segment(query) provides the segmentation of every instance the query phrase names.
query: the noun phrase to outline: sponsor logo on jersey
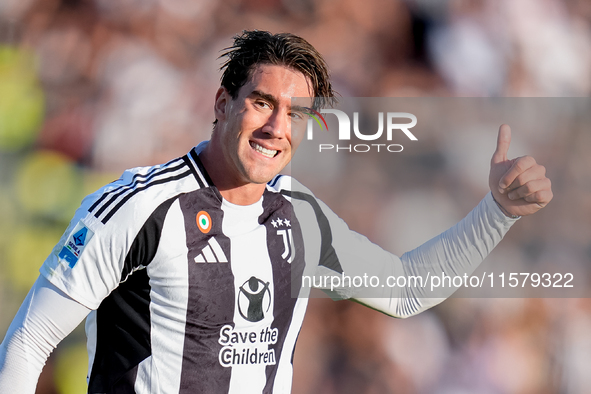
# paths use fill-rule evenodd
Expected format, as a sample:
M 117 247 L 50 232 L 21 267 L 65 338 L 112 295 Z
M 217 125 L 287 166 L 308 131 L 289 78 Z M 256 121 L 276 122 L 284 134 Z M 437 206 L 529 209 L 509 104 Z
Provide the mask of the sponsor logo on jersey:
M 238 304 L 239 314 L 248 321 L 253 322 L 261 321 L 269 310 L 271 305 L 271 293 L 269 289 L 270 282 L 265 282 L 253 276 L 239 287 Z
M 206 246 L 202 249 L 201 253 L 197 255 L 194 259 L 195 263 L 227 263 L 228 260 L 222 249 L 220 245 L 214 237 L 210 237 Z
M 224 367 L 231 367 L 237 365 L 276 365 L 276 357 L 274 349 L 269 349 L 269 345 L 276 344 L 279 334 L 278 329 L 269 327 L 255 330 L 246 330 L 236 329 L 230 325 L 224 325 L 220 331 L 220 336 L 218 342 L 223 346 L 219 353 L 219 363 Z
M 196 222 L 200 231 L 206 234 L 211 230 L 212 225 L 212 221 L 210 215 L 205 211 L 201 211 L 197 213 L 196 218 Z
M 295 249 L 293 246 L 293 238 L 292 233 L 291 224 L 290 220 L 277 218 L 271 221 L 274 228 L 278 228 L 277 235 L 282 236 L 284 246 L 284 250 L 281 257 L 291 264 L 295 257 Z
M 76 264 L 89 241 L 93 237 L 94 233 L 80 221 L 75 227 L 74 230 L 59 253 L 58 257 L 66 262 L 70 268 L 73 268 Z

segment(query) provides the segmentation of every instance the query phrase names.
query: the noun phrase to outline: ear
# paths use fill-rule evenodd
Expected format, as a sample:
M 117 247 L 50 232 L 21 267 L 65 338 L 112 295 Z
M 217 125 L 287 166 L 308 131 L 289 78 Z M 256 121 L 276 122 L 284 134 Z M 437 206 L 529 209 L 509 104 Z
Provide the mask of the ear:
M 217 121 L 225 120 L 226 111 L 228 107 L 231 97 L 225 87 L 220 87 L 217 92 L 215 97 L 214 110 L 215 117 Z

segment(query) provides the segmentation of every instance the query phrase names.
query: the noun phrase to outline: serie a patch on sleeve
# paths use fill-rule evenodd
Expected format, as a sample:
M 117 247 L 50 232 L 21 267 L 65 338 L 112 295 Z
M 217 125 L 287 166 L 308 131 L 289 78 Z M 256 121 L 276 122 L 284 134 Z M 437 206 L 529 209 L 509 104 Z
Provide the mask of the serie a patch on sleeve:
M 90 241 L 94 234 L 81 220 L 76 226 L 58 255 L 60 260 L 65 260 L 71 269 L 75 266 L 89 241 Z

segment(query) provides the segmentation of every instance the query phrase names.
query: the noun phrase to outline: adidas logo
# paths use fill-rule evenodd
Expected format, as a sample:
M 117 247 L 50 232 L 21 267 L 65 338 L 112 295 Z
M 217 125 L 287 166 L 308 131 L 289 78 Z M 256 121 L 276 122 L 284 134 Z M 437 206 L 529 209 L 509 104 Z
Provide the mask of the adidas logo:
M 208 241 L 208 245 L 204 247 L 201 253 L 194 258 L 195 263 L 227 263 L 228 261 L 226 256 L 223 251 L 221 247 L 214 237 L 210 237 Z

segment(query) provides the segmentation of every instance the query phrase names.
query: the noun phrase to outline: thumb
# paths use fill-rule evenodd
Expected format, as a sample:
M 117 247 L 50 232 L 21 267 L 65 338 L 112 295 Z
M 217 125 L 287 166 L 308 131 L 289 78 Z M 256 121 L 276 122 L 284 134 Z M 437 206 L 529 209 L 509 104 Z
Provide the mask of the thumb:
M 493 155 L 491 160 L 494 164 L 503 162 L 508 160 L 507 154 L 508 152 L 511 140 L 511 130 L 509 126 L 505 124 L 502 124 L 499 129 L 496 149 Z

